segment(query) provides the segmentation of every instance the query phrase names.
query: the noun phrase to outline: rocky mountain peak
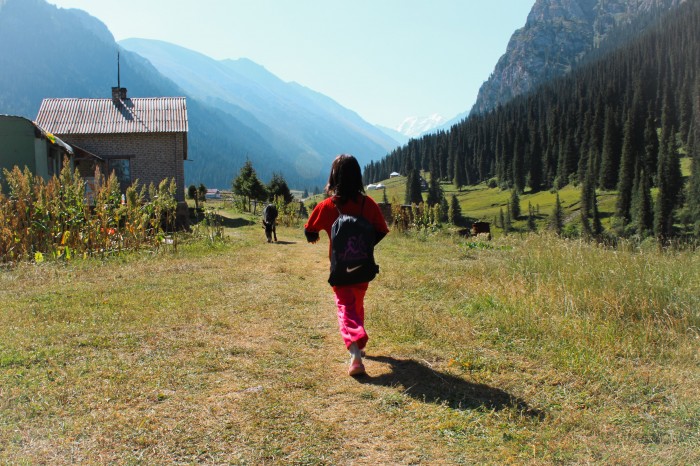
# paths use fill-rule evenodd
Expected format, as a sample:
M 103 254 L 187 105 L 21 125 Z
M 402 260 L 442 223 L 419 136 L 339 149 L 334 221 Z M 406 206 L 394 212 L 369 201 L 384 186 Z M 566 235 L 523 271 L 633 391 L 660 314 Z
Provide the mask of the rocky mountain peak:
M 489 79 L 482 85 L 471 113 L 476 114 L 487 112 L 544 82 L 566 73 L 589 52 L 599 47 L 614 29 L 633 23 L 639 16 L 654 9 L 667 10 L 687 0 L 536 0 L 524 27 L 515 31 L 510 40 L 505 54 L 501 57 Z

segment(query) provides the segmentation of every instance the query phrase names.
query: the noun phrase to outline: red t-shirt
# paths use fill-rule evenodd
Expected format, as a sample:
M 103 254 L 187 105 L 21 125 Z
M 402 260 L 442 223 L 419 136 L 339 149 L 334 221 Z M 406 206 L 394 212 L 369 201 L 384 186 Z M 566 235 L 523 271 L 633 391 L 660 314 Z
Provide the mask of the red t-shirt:
M 353 200 L 349 200 L 339 208 L 344 214 L 356 216 L 360 215 L 369 221 L 374 227 L 377 233 L 377 238 L 382 239 L 389 231 L 387 224 L 381 211 L 377 204 L 371 197 L 362 195 Z M 339 213 L 334 202 L 335 196 L 324 200 L 315 207 L 304 227 L 307 237 L 323 230 L 327 233 L 330 239 L 332 225 L 339 216 Z

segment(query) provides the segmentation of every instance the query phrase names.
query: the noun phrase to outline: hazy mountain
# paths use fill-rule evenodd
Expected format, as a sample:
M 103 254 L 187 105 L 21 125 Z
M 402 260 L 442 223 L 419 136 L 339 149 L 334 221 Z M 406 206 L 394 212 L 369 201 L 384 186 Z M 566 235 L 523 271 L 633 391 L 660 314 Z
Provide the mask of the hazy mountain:
M 618 35 L 620 30 L 631 25 L 636 33 L 644 24 L 635 24 L 638 18 L 654 10 L 660 13 L 683 2 L 685 0 L 536 0 L 524 27 L 515 31 L 510 40 L 505 53 L 499 60 L 492 74 L 481 87 L 471 113 L 478 114 L 491 110 L 517 96 L 526 93 L 542 83 L 567 73 L 591 52 L 602 47 L 606 47 L 606 43 L 617 38 L 621 42 L 627 39 Z
M 263 181 L 269 180 L 273 172 L 281 172 L 292 187 L 313 187 L 325 183 L 329 162 L 338 152 L 352 152 L 364 160 L 385 155 L 395 143 L 378 130 L 326 97 L 295 84 L 276 83 L 276 78 L 257 65 L 246 60 L 219 63 L 221 81 L 211 94 L 189 92 L 196 86 L 172 81 L 137 53 L 121 50 L 121 85 L 127 88 L 129 97 L 186 96 L 189 116 L 189 159 L 185 164 L 186 184 L 203 183 L 210 187 L 228 188 L 246 159 L 250 159 Z M 105 25 L 97 19 L 80 10 L 58 8 L 42 0 L 0 0 L 0 113 L 35 118 L 43 97 L 110 98 L 112 86 L 117 86 L 117 52 L 121 49 Z M 233 99 L 221 89 L 230 83 L 233 75 L 249 86 L 238 93 L 262 91 L 245 102 Z M 283 110 L 276 120 L 256 110 L 255 106 Z M 329 124 L 316 126 L 315 122 L 323 118 L 330 120 Z M 290 128 L 297 128 L 300 134 L 290 134 Z M 196 81 L 196 74 L 184 76 Z
M 217 61 L 200 53 L 172 44 L 160 41 L 140 39 L 128 39 L 120 42 L 121 46 L 146 58 L 163 74 L 170 77 L 189 94 L 223 111 L 231 114 L 265 136 L 276 149 L 285 153 L 295 162 L 304 163 L 309 158 L 319 160 L 308 167 L 318 168 L 340 152 L 353 153 L 362 164 L 383 156 L 400 143 L 358 117 L 356 113 L 345 108 L 326 96 L 293 82 L 284 82 L 261 66 L 247 59 Z
M 375 125 L 379 130 L 383 132 L 391 138 L 397 141 L 401 144 L 404 144 L 410 140 L 409 136 L 405 135 L 394 129 L 379 125 Z

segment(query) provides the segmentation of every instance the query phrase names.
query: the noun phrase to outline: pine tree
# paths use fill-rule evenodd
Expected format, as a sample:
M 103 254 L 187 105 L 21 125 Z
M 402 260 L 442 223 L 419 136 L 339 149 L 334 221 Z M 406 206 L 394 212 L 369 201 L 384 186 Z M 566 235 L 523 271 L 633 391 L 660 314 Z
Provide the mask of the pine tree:
M 465 173 L 464 168 L 461 157 L 454 157 L 453 162 L 453 183 L 460 192 L 466 181 L 465 178 Z
M 530 133 L 531 142 L 528 146 L 528 159 L 529 163 L 528 184 L 530 187 L 532 193 L 539 192 L 542 188 L 543 179 L 542 172 L 542 148 L 541 139 L 538 131 L 534 126 Z
M 649 182 L 649 178 L 643 168 L 635 179 L 631 218 L 633 223 L 638 234 L 643 237 L 648 236 L 653 230 L 653 206 Z
M 554 230 L 558 235 L 561 235 L 563 230 L 564 224 L 564 217 L 563 210 L 558 192 L 556 195 L 555 205 L 549 220 L 549 225 L 550 229 Z
M 619 138 L 618 129 L 616 124 L 614 111 L 608 106 L 605 113 L 605 126 L 603 140 L 602 157 L 600 171 L 599 187 L 602 189 L 611 190 L 616 187 L 618 180 L 619 158 Z
M 658 183 L 658 190 L 657 199 L 655 203 L 654 226 L 654 232 L 658 239 L 666 239 L 673 235 L 673 213 L 678 204 L 680 189 L 682 182 L 679 159 L 677 153 L 675 142 L 675 133 L 671 130 L 668 134 L 664 134 L 659 160 Z
M 506 209 L 504 221 L 503 230 L 506 235 L 509 234 L 512 229 L 512 225 L 511 208 L 510 202 L 509 201 Z
M 590 220 L 593 215 L 593 206 L 595 203 L 595 187 L 592 181 L 592 176 L 586 176 L 581 186 L 581 204 L 580 213 L 583 237 L 589 239 L 594 237 L 593 227 Z
M 527 219 L 528 230 L 531 232 L 536 232 L 537 230 L 535 216 L 535 211 L 531 203 L 529 201 L 528 204 L 528 221 Z
M 443 223 L 448 221 L 449 209 L 449 204 L 444 194 L 441 197 L 440 203 L 439 205 L 440 207 L 439 212 L 440 210 L 439 220 L 442 224 Z
M 407 178 L 405 200 L 405 204 L 414 204 L 418 205 L 424 202 L 422 198 L 420 176 L 418 169 L 411 169 L 408 174 Z
M 644 110 L 642 103 L 642 88 L 641 77 L 635 81 L 631 105 L 627 112 L 627 116 L 623 130 L 623 140 L 617 188 L 618 192 L 616 207 L 616 216 L 622 220 L 623 226 L 631 221 L 631 213 L 634 181 L 642 165 L 638 161 L 643 160 L 645 153 L 645 130 L 646 126 L 642 118 Z
M 646 119 L 644 133 L 644 160 L 643 169 L 648 179 L 647 184 L 651 186 L 657 170 L 657 164 L 659 149 L 659 143 L 655 119 L 652 108 L 650 108 Z
M 451 198 L 448 210 L 448 222 L 456 226 L 461 224 L 462 220 L 461 206 L 460 205 L 457 197 L 454 193 Z
M 500 208 L 499 217 L 499 225 L 501 229 L 505 229 L 505 218 L 503 210 L 503 208 Z
M 700 75 L 696 77 L 695 94 L 695 104 L 693 110 L 693 117 L 690 131 L 688 139 L 688 151 L 691 158 L 691 172 L 687 192 L 687 198 L 689 218 L 690 222 L 694 225 L 694 235 L 700 235 Z
M 259 179 L 254 169 L 251 161 L 248 159 L 240 170 L 239 174 L 234 180 L 232 184 L 233 190 L 235 194 L 242 196 L 249 212 L 251 209 L 253 199 L 254 200 L 264 200 L 267 195 L 267 191 L 265 187 Z
M 639 157 L 636 151 L 636 145 L 637 129 L 635 125 L 636 117 L 630 112 L 625 125 L 621 159 L 617 185 L 618 195 L 616 206 L 616 214 L 622 221 L 624 225 L 628 224 L 631 218 L 632 190 L 635 177 L 634 168 Z
M 428 189 L 428 194 L 426 202 L 429 206 L 432 206 L 440 203 L 440 200 L 443 196 L 441 187 L 437 176 L 437 172 L 433 171 L 432 170 Z
M 517 220 L 521 214 L 520 201 L 517 188 L 515 188 L 511 191 L 510 208 L 512 215 L 513 220 Z
M 292 202 L 293 196 L 287 183 L 285 179 L 282 174 L 278 173 L 273 173 L 271 180 L 268 184 L 267 188 L 269 195 L 270 200 L 282 199 L 285 204 Z

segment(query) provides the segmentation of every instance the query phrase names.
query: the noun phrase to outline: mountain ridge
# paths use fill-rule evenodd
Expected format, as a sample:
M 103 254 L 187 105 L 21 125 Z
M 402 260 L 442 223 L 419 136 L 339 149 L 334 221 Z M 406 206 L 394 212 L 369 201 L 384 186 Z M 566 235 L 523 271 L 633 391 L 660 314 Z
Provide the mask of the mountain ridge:
M 525 94 L 540 84 L 569 72 L 584 56 L 602 45 L 614 30 L 619 30 L 622 26 L 632 24 L 641 15 L 654 9 L 661 11 L 677 6 L 686 0 L 537 0 L 529 14 L 525 26 L 515 31 L 509 41 L 506 51 L 499 59 L 492 73 L 479 90 L 476 102 L 470 111 L 470 115 L 488 112 L 517 96 Z
M 322 158 L 325 153 L 351 152 L 362 162 L 383 156 L 399 143 L 360 118 L 355 112 L 341 106 L 332 99 L 295 82 L 285 82 L 260 65 L 246 58 L 217 60 L 195 51 L 162 41 L 131 38 L 118 42 L 121 46 L 146 58 L 162 73 L 170 77 L 188 93 L 208 102 L 220 109 L 229 112 L 232 106 L 241 108 L 268 131 L 289 153 L 307 153 L 312 157 Z M 354 135 L 360 135 L 362 140 L 353 140 Z
M 333 104 L 309 90 L 293 85 L 295 95 L 302 95 L 305 103 L 321 106 L 308 113 L 307 120 L 324 115 L 335 120 L 334 125 L 320 126 L 318 133 L 306 130 L 306 134 L 284 135 L 279 128 L 247 109 L 231 103 L 225 93 L 205 98 L 193 94 L 154 67 L 150 61 L 118 45 L 108 28 L 98 19 L 81 10 L 60 8 L 41 0 L 2 0 L 0 20 L 0 104 L 0 113 L 14 114 L 34 119 L 43 98 L 77 97 L 82 98 L 110 98 L 112 86 L 117 86 L 117 51 L 121 56 L 121 85 L 127 89 L 131 97 L 187 96 L 190 130 L 188 138 L 189 156 L 185 164 L 186 184 L 204 184 L 210 187 L 228 188 L 246 160 L 251 160 L 262 181 L 268 181 L 274 173 L 281 173 L 291 187 L 302 189 L 322 185 L 325 181 L 325 170 L 337 153 L 351 151 L 365 159 L 382 156 L 397 144 L 348 109 L 334 111 L 345 120 L 327 113 Z M 231 79 L 230 67 L 239 69 L 241 82 L 250 82 L 246 75 L 255 75 L 257 82 L 266 72 L 264 67 L 243 59 L 237 63 L 222 64 L 223 77 Z M 267 93 L 267 97 L 275 99 L 278 95 Z

